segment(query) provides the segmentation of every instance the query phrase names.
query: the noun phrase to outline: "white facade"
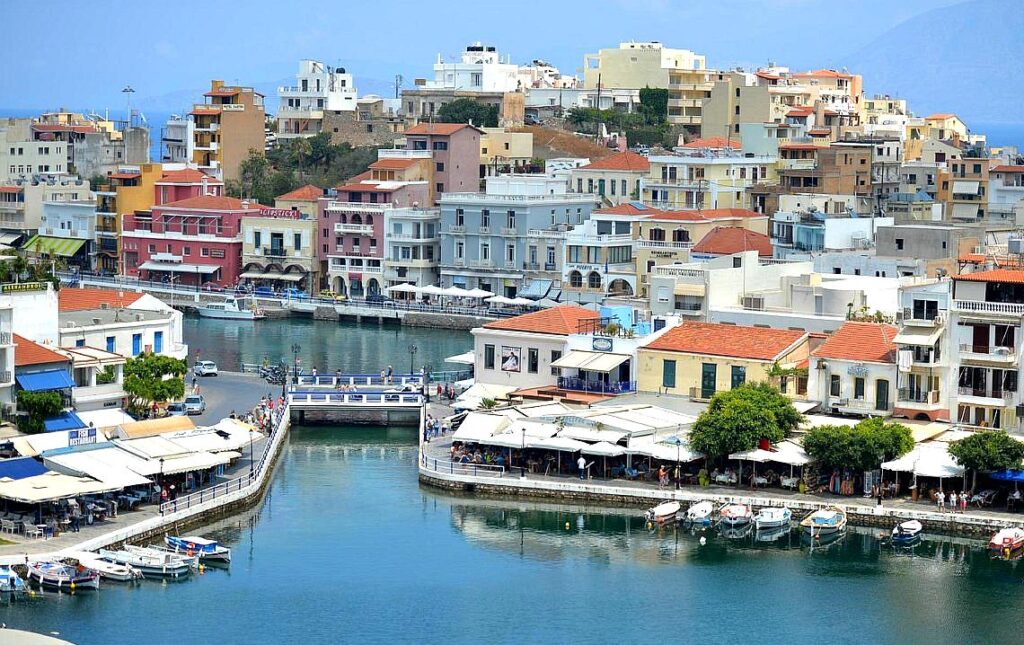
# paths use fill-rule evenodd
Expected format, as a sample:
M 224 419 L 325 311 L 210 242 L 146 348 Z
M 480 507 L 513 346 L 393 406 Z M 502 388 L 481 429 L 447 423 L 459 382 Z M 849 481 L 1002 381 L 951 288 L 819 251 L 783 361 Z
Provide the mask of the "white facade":
M 570 229 L 565 236 L 565 260 L 562 267 L 562 283 L 566 300 L 584 303 L 600 303 L 610 295 L 624 295 L 623 284 L 628 285 L 628 295 L 637 294 L 637 278 L 635 250 L 632 228 L 636 218 L 628 215 L 592 213 L 590 219 Z
M 2 304 L 0 308 L 0 404 L 12 404 L 15 400 L 14 384 L 15 364 L 15 350 L 13 342 L 13 324 L 14 312 L 13 307 L 8 304 Z
M 300 137 L 310 137 L 322 132 L 322 123 L 325 110 L 351 112 L 357 109 L 357 91 L 353 83 L 352 75 L 346 72 L 344 68 L 333 68 L 321 62 L 313 60 L 301 60 L 299 66 L 295 86 L 283 86 L 278 88 L 279 103 L 278 114 L 278 138 L 285 139 Z
M 554 385 L 560 371 L 550 365 L 568 351 L 568 336 L 488 329 L 482 327 L 471 330 L 474 338 L 475 382 L 480 383 L 515 387 L 519 389 Z M 532 372 L 530 360 L 535 351 L 537 368 Z
M 0 139 L 0 181 L 27 180 L 40 176 L 54 176 L 68 174 L 66 143 L 58 141 L 12 140 L 11 135 Z
M 81 347 L 93 347 L 128 357 L 132 357 L 144 352 L 152 352 L 179 358 L 186 358 L 188 351 L 187 345 L 175 341 L 175 316 L 169 313 L 129 309 L 98 309 L 61 313 L 59 346 L 68 348 Z
M 440 209 L 396 208 L 384 211 L 385 225 L 384 240 L 386 256 L 384 272 L 384 281 L 389 286 L 406 283 L 411 283 L 420 287 L 439 284 L 438 264 L 440 257 Z
M 808 372 L 808 398 L 821 402 L 822 408 L 833 413 L 860 416 L 889 416 L 893 409 L 897 379 L 896 364 L 855 361 L 831 358 L 817 359 L 811 356 Z
M 194 155 L 194 137 L 195 123 L 191 118 L 179 115 L 172 115 L 164 125 L 161 134 L 161 161 L 165 163 L 191 163 Z M 171 170 L 165 166 L 163 170 Z
M 44 202 L 42 219 L 38 231 L 43 236 L 91 241 L 95 240 L 95 225 L 96 219 L 95 202 Z
M 13 311 L 11 331 L 37 343 L 47 345 L 58 345 L 58 296 L 49 283 L 26 283 L 24 284 L 5 284 L 0 292 L 0 311 L 10 307 Z
M 467 47 L 458 62 L 444 62 L 440 53 L 434 66 L 434 79 L 426 81 L 424 87 L 428 89 L 444 89 L 483 92 L 514 92 L 520 87 L 519 66 L 508 61 L 502 62 L 501 57 L 496 48 L 477 42 Z
M 952 297 L 950 280 L 933 280 L 901 289 L 900 302 L 902 308 L 900 331 L 894 339 L 897 349 L 898 375 L 895 414 L 909 418 L 950 419 L 951 404 L 956 398 L 953 363 L 957 361 L 958 352 L 951 351 L 950 340 L 954 327 L 950 326 Z

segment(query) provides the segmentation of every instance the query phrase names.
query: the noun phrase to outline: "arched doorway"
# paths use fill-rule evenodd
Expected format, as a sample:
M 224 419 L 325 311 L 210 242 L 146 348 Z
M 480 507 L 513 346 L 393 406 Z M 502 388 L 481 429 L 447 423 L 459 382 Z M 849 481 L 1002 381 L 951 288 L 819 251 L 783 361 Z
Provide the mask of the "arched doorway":
M 379 281 L 375 278 L 371 278 L 367 284 L 367 295 L 378 295 L 380 292 L 380 286 Z
M 582 274 L 578 271 L 574 270 L 569 273 L 569 280 L 571 287 L 576 288 L 581 288 L 583 283 L 582 280 Z
M 609 293 L 613 295 L 628 296 L 633 295 L 633 290 L 629 283 L 623 279 L 614 279 L 609 285 Z
M 588 288 L 593 289 L 601 289 L 601 279 L 600 274 L 595 271 L 593 271 L 588 274 L 587 280 L 587 284 Z
M 336 294 L 341 295 L 346 295 L 346 284 L 344 278 L 340 276 L 334 278 L 333 286 L 333 290 Z

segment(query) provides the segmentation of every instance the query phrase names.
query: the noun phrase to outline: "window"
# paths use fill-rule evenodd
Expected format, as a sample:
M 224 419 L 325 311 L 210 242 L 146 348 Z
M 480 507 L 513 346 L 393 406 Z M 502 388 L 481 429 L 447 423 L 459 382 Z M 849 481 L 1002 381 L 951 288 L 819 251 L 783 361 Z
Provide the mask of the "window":
M 448 150 L 448 143 L 445 141 L 436 141 L 432 143 L 432 149 L 436 151 L 444 151 Z
M 484 347 L 484 365 L 485 369 L 489 369 L 493 370 L 495 366 L 495 346 L 491 344 L 486 344 Z
M 938 301 L 914 299 L 912 308 L 913 314 L 913 319 L 918 320 L 934 320 L 938 315 Z
M 116 341 L 114 336 L 107 336 L 106 339 L 106 351 L 112 353 L 116 353 L 115 351 L 116 345 Z
M 507 213 L 507 223 L 506 227 L 510 229 L 516 229 L 516 212 L 513 210 L 508 210 Z
M 653 228 L 649 230 L 649 241 L 665 241 L 665 231 L 660 228 Z
M 854 380 L 854 398 L 860 400 L 864 399 L 865 395 L 865 379 L 861 377 L 856 377 Z
M 141 333 L 137 333 L 132 335 L 132 356 L 138 356 L 141 352 L 141 343 L 142 337 Z
M 835 397 L 840 397 L 840 389 L 841 385 L 840 380 L 840 376 L 836 375 L 830 375 L 830 388 L 829 392 L 830 396 Z
M 442 162 L 436 162 L 435 167 L 437 172 L 443 172 L 444 170 L 444 163 Z
M 154 345 L 153 349 L 154 353 L 161 353 L 163 349 L 163 331 L 154 331 Z
M 464 210 L 460 208 L 457 208 L 455 214 L 455 226 L 464 226 L 465 223 Z
M 489 243 L 481 243 L 480 248 L 480 261 L 490 261 L 490 247 Z
M 302 237 L 301 233 L 294 233 L 293 237 L 293 241 L 294 249 L 298 251 L 302 248 Z
M 528 348 L 528 373 L 537 373 L 539 368 L 539 350 L 535 348 Z
M 443 193 L 444 191 L 444 184 L 439 182 L 435 184 L 435 191 L 439 193 Z
M 896 246 L 897 250 L 903 250 L 904 248 L 904 239 L 902 238 L 896 238 L 895 241 Z
M 455 255 L 456 259 L 461 260 L 465 258 L 464 249 L 464 242 L 458 241 L 460 242 L 456 242 L 455 251 Z
M 731 388 L 735 389 L 745 383 L 746 376 L 745 367 L 741 366 L 732 366 L 731 371 Z
M 553 269 L 556 262 L 555 255 L 555 247 L 551 246 L 547 246 L 547 258 L 546 263 Z M 547 266 L 544 270 L 549 270 Z
M 578 271 L 574 270 L 570 272 L 569 277 L 570 286 L 574 288 L 582 288 L 582 274 Z
M 259 231 L 255 231 L 254 234 L 254 247 L 258 250 L 261 246 L 261 232 Z
M 84 347 L 85 343 L 85 339 L 77 339 L 75 345 L 77 347 Z
M 156 248 L 155 244 L 149 244 L 148 247 L 148 252 L 152 254 L 156 252 Z
M 608 263 L 629 263 L 632 259 L 631 252 L 633 247 L 626 245 L 628 246 L 617 246 L 608 248 Z
M 663 362 L 663 370 L 662 387 L 667 388 L 676 388 L 676 360 L 669 360 L 665 359 Z
M 514 264 L 516 257 L 516 248 L 514 244 L 508 244 L 506 248 L 506 262 L 510 264 Z
M 593 271 L 588 274 L 588 288 L 593 289 L 599 289 L 601 286 L 601 276 L 595 271 Z
M 490 214 L 489 209 L 482 209 L 481 214 L 481 227 L 490 228 Z
M 185 246 L 182 250 L 183 252 L 183 256 L 190 256 L 191 254 L 191 249 L 189 246 Z
M 552 350 L 550 354 L 550 362 L 553 363 L 560 359 L 563 353 L 559 350 Z M 559 375 L 559 368 L 555 367 L 551 367 L 551 374 L 557 376 Z

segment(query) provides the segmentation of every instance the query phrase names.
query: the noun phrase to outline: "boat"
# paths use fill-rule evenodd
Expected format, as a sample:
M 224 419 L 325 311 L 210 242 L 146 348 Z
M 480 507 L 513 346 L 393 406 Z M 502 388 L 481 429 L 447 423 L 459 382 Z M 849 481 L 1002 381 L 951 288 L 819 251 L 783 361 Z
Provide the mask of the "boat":
M 912 543 L 919 539 L 923 526 L 918 520 L 910 520 L 900 523 L 892 529 L 891 539 L 894 545 L 904 545 Z
M 218 541 L 198 536 L 177 536 L 165 535 L 165 543 L 171 549 L 181 553 L 196 554 L 202 561 L 211 561 L 229 563 L 231 559 L 231 553 L 230 548 L 220 545 Z M 678 502 L 675 509 L 678 510 Z
M 69 554 L 70 564 L 80 564 L 97 572 L 101 578 L 123 582 L 135 581 L 143 577 L 142 572 L 128 564 L 122 564 L 90 552 L 74 552 Z
M 660 524 L 674 520 L 680 508 L 679 502 L 673 501 L 666 501 L 645 511 L 644 516 L 648 522 L 656 522 Z
M 100 577 L 97 572 L 82 565 L 74 566 L 60 562 L 40 561 L 27 564 L 28 576 L 29 580 L 33 581 L 46 588 L 75 590 L 80 589 L 98 589 Z
M 733 540 L 748 538 L 753 530 L 753 524 L 748 521 L 744 523 L 736 525 L 726 525 L 722 526 L 721 533 L 722 537 Z
M 847 516 L 845 511 L 834 505 L 812 512 L 801 521 L 801 528 L 810 536 L 816 538 L 821 536 L 841 533 L 845 531 L 847 523 Z
M 755 541 L 760 542 L 775 542 L 780 538 L 788 535 L 792 529 L 788 524 L 786 525 L 763 528 L 757 527 L 755 535 Z
M 9 593 L 20 593 L 26 591 L 25 581 L 8 565 L 0 565 L 0 592 Z
M 197 312 L 201 317 L 210 318 L 238 320 L 251 320 L 262 319 L 266 317 L 265 313 L 257 307 L 253 307 L 248 309 L 242 307 L 236 299 L 232 298 L 228 298 L 220 303 L 209 303 L 203 306 L 197 307 Z
M 147 547 L 132 547 L 133 549 L 148 552 L 154 552 L 161 555 L 173 555 L 181 559 L 189 564 L 193 569 L 198 567 L 200 563 L 200 558 L 198 554 L 187 555 L 188 553 L 182 553 L 163 544 L 152 544 Z
M 1008 559 L 1019 557 L 1024 550 L 1024 529 L 1013 527 L 1015 528 L 1004 528 L 995 533 L 990 540 L 989 544 L 990 554 L 995 557 L 1002 557 Z
M 176 556 L 176 554 L 160 552 L 148 549 L 126 546 L 124 549 L 115 551 L 103 549 L 99 550 L 99 557 L 115 563 L 131 566 L 147 577 L 178 578 L 188 576 L 192 570 L 192 565 L 188 559 Z
M 754 516 L 753 521 L 758 530 L 780 527 L 789 527 L 792 518 L 792 514 L 791 510 L 785 507 L 764 507 Z
M 689 507 L 686 512 L 686 521 L 693 523 L 710 523 L 710 518 L 715 509 L 712 502 L 705 500 L 694 504 Z
M 744 504 L 732 503 L 722 507 L 719 512 L 720 521 L 725 525 L 729 527 L 733 527 L 745 525 L 750 523 L 753 516 L 750 507 Z

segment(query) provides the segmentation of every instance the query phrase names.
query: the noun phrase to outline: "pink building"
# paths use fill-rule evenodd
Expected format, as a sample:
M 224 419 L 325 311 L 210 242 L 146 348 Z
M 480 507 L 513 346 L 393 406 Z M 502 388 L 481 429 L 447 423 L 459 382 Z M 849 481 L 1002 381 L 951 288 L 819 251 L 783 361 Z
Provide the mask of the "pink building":
M 168 170 L 163 172 L 161 178 L 154 183 L 155 187 L 154 205 L 163 205 L 202 195 L 219 196 L 224 194 L 224 185 L 222 181 L 193 168 L 187 168 L 178 170 Z
M 432 199 L 435 204 L 439 202 L 441 193 L 452 192 L 479 192 L 480 188 L 479 167 L 480 163 L 480 137 L 483 131 L 469 124 L 421 123 L 404 131 L 406 137 L 408 150 L 428 151 L 432 154 L 433 172 Z

